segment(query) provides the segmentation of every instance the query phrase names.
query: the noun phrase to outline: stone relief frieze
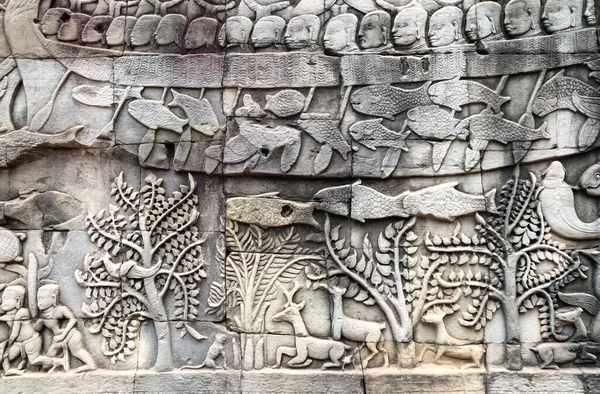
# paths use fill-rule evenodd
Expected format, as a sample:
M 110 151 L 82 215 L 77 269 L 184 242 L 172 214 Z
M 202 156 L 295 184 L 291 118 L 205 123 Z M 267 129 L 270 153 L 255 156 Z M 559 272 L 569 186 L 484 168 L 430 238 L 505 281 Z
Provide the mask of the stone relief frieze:
M 585 368 L 595 374 L 600 352 L 599 188 L 600 74 L 596 8 L 592 0 L 457 1 L 453 0 L 134 0 L 10 0 L 0 4 L 0 335 L 1 385 L 72 375 L 134 377 L 131 387 L 161 389 L 165 383 L 150 384 L 154 376 L 199 379 L 208 391 L 263 392 L 283 385 L 290 392 L 315 391 L 309 380 L 317 376 L 344 389 L 356 379 L 373 379 L 363 391 L 386 392 L 385 379 L 435 371 L 452 375 L 457 366 L 478 377 L 494 371 Z

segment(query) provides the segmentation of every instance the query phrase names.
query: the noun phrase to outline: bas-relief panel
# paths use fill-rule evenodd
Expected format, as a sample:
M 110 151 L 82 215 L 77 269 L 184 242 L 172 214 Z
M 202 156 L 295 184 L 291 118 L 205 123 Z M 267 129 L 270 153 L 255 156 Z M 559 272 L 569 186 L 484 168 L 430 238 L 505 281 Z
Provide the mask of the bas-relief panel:
M 461 367 L 510 369 L 596 366 L 600 347 L 599 220 L 600 170 L 597 154 L 600 112 L 600 62 L 593 0 L 508 1 L 362 0 L 315 1 L 233 0 L 91 0 L 10 0 L 3 3 L 0 74 L 0 253 L 1 327 L 0 357 L 4 376 L 46 373 L 191 369 L 184 376 L 211 374 L 213 384 L 259 384 L 254 372 L 280 368 L 280 375 L 298 379 L 296 368 L 332 378 L 373 370 L 402 375 L 409 371 Z

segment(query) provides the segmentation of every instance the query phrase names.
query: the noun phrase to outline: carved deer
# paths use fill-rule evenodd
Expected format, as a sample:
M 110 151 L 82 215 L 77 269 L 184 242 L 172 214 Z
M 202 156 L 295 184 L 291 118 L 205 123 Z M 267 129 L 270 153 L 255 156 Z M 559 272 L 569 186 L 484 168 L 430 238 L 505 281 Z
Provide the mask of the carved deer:
M 292 324 L 295 336 L 295 347 L 279 346 L 276 352 L 276 363 L 272 368 L 280 368 L 283 355 L 287 355 L 293 358 L 287 362 L 287 366 L 293 368 L 301 368 L 310 365 L 314 359 L 319 360 L 330 360 L 331 362 L 324 363 L 322 369 L 333 367 L 344 367 L 350 360 L 345 355 L 351 347 L 341 342 L 329 339 L 318 338 L 310 336 L 304 322 L 300 312 L 305 307 L 305 301 L 298 303 L 293 303 L 293 296 L 302 286 L 296 283 L 293 289 L 289 291 L 282 287 L 281 288 L 287 300 L 283 310 L 272 317 L 272 322 L 288 322 Z
M 435 345 L 428 344 L 423 346 L 418 357 L 418 361 L 421 362 L 426 352 L 430 350 L 436 353 L 434 362 L 439 360 L 443 356 L 464 360 L 472 360 L 475 367 L 480 367 L 484 352 L 483 346 L 479 345 L 470 344 L 471 342 L 467 340 L 458 339 L 449 335 L 445 327 L 444 318 L 447 314 L 442 308 L 436 307 L 421 317 L 423 323 L 431 324 L 435 326 L 436 333 L 435 340 Z
M 343 296 L 346 290 L 340 287 L 319 282 L 315 284 L 315 288 L 323 288 L 329 292 L 332 303 L 331 321 L 332 327 L 332 335 L 333 339 L 338 340 L 343 337 L 349 340 L 361 343 L 359 351 L 365 346 L 369 349 L 370 353 L 367 357 L 362 360 L 362 364 L 363 368 L 367 368 L 369 361 L 375 357 L 381 352 L 384 358 L 384 367 L 389 367 L 389 356 L 387 351 L 383 346 L 383 331 L 386 327 L 386 322 L 372 322 L 352 318 L 345 315 L 343 309 Z

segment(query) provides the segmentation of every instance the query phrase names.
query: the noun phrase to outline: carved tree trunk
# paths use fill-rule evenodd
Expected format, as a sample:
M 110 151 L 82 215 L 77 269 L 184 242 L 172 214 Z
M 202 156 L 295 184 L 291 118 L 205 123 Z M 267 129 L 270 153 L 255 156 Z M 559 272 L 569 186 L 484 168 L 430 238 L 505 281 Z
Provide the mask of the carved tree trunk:
M 148 312 L 152 315 L 157 338 L 157 357 L 153 368 L 159 372 L 169 371 L 174 369 L 174 364 L 172 352 L 170 329 L 168 323 L 166 310 L 157 290 L 154 277 L 144 278 L 144 284 L 149 303 L 148 308 Z
M 519 312 L 517 302 L 516 273 L 516 269 L 517 261 L 509 255 L 506 260 L 508 263 L 505 271 L 504 288 L 504 292 L 505 298 L 501 300 L 502 309 L 504 313 L 505 337 L 505 360 L 506 368 L 510 370 L 522 370 L 522 360 L 520 350 L 520 337 Z

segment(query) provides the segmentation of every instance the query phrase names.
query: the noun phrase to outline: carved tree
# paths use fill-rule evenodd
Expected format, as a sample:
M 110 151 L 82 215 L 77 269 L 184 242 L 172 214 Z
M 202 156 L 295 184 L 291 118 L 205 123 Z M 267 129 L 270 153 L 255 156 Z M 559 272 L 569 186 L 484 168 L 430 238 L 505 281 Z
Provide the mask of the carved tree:
M 171 370 L 174 366 L 171 345 L 171 336 L 168 320 L 180 320 L 176 325 L 182 336 L 188 333 L 198 340 L 205 338 L 187 323 L 197 319 L 198 309 L 199 282 L 206 277 L 201 245 L 205 240 L 194 226 L 198 218 L 198 196 L 194 194 L 196 185 L 193 178 L 189 175 L 189 186 L 182 185 L 169 197 L 161 186 L 162 180 L 150 174 L 145 180 L 145 184 L 139 191 L 125 183 L 122 172 L 112 184 L 111 195 L 115 204 L 110 204 L 109 209 L 87 217 L 86 228 L 91 240 L 103 251 L 100 255 L 87 254 L 82 267 L 75 272 L 79 284 L 86 289 L 82 312 L 95 323 L 88 330 L 94 334 L 101 333 L 105 338 L 102 351 L 112 362 L 123 361 L 137 346 L 136 340 L 139 334 L 140 322 L 147 319 L 152 320 L 157 335 L 157 356 L 153 368 L 159 371 Z M 169 315 L 165 307 L 165 296 L 173 294 L 175 310 Z
M 301 237 L 293 226 L 276 232 L 265 230 L 255 225 L 244 225 L 229 219 L 226 224 L 226 243 L 229 250 L 227 257 L 225 273 L 228 307 L 239 312 L 232 315 L 233 323 L 243 333 L 241 337 L 241 353 L 243 361 L 242 365 L 244 369 L 261 369 L 264 365 L 263 352 L 264 338 L 260 337 L 255 341 L 256 333 L 264 333 L 265 315 L 271 302 L 278 297 L 278 289 L 275 283 L 288 283 L 296 278 L 306 264 L 311 261 L 322 261 L 323 257 L 310 250 L 300 247 Z
M 469 297 L 470 304 L 459 321 L 461 325 L 480 330 L 499 308 L 503 311 L 506 335 L 507 367 L 511 369 L 521 369 L 519 314 L 535 307 L 538 311 L 544 339 L 554 334 L 554 312 L 559 288 L 581 276 L 587 268 L 581 262 L 576 253 L 567 251 L 564 244 L 554 241 L 543 216 L 538 198 L 541 187 L 531 172 L 529 179 L 519 179 L 518 169 L 513 176 L 502 188 L 498 213 L 485 218 L 476 213 L 476 233 L 470 237 L 461 233 L 459 224 L 450 238 L 427 234 L 423 243 L 429 254 L 419 267 L 414 285 L 419 288 L 420 295 L 415 298 L 415 310 L 426 309 L 425 303 L 450 304 L 457 301 L 460 292 Z

